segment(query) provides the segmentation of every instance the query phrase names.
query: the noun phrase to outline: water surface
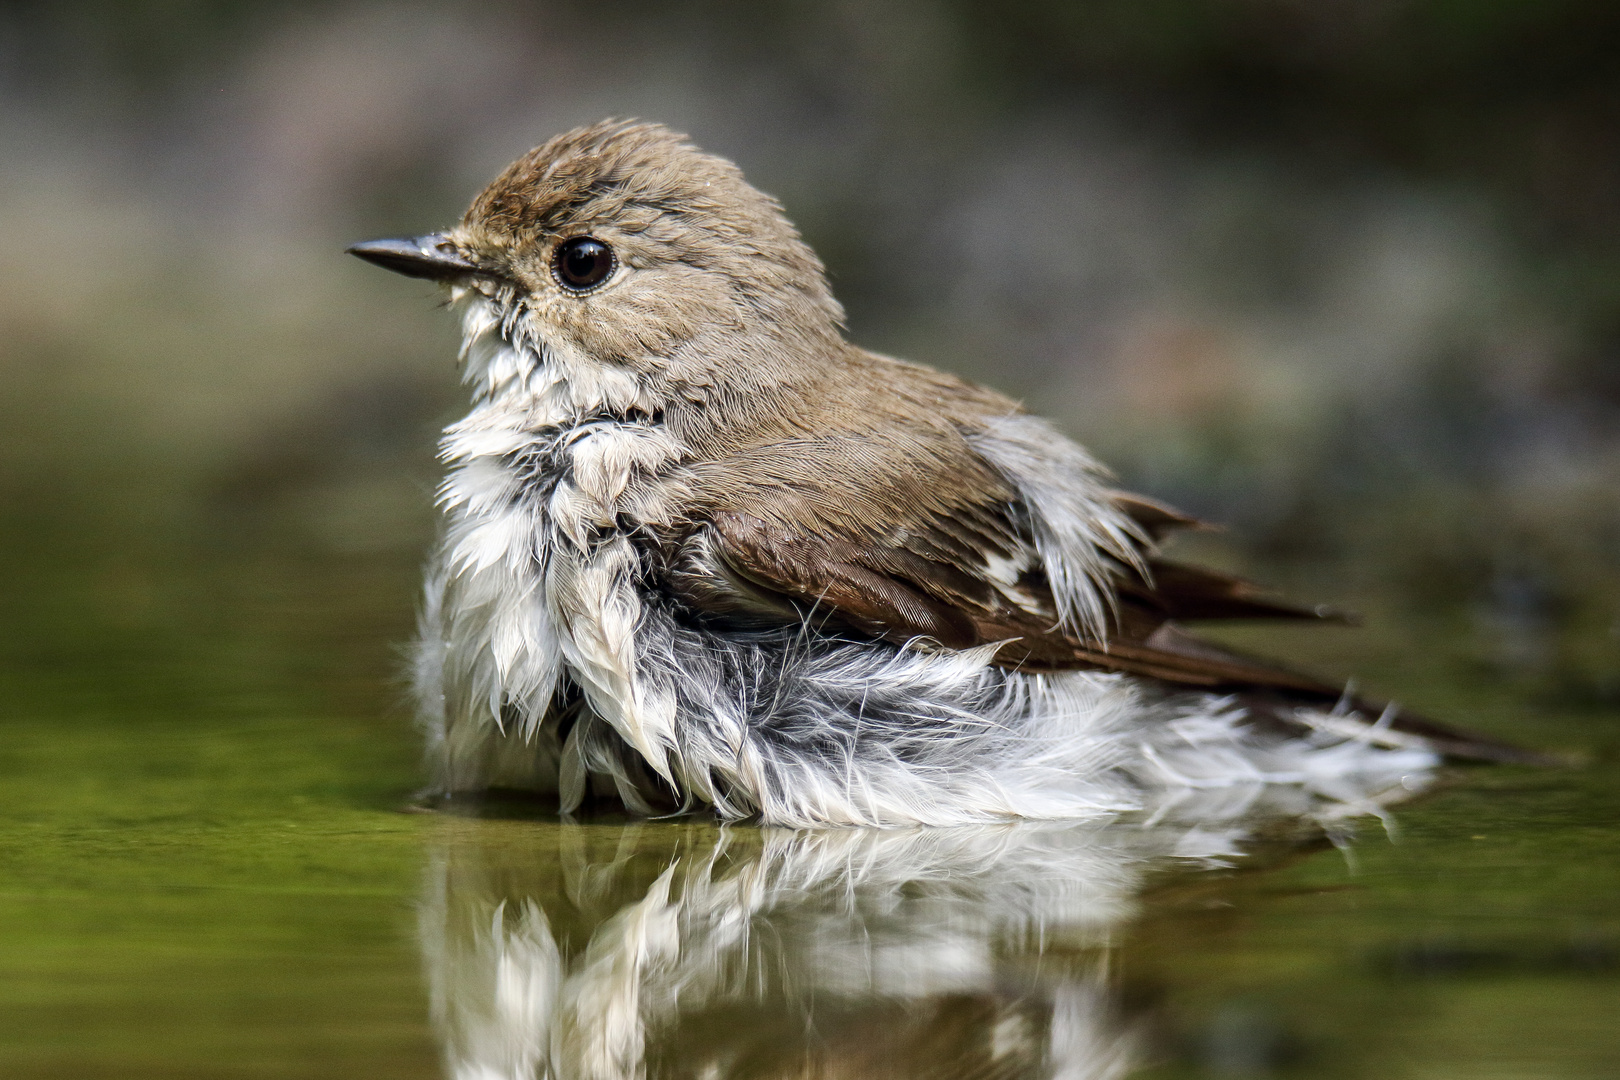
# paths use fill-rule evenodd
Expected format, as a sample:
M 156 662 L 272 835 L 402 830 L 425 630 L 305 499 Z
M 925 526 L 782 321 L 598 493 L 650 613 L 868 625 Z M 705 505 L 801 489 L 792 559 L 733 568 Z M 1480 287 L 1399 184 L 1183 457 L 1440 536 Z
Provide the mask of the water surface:
M 1427 707 L 1544 746 L 1585 752 L 1586 765 L 1568 769 L 1480 768 L 1449 772 L 1437 789 L 1335 844 L 1317 828 L 1225 810 L 1209 819 L 877 833 L 722 829 L 705 820 L 558 822 L 533 805 L 487 804 L 444 815 L 406 812 L 418 776 L 414 738 L 399 699 L 394 646 L 408 635 L 415 570 L 411 559 L 216 552 L 164 559 L 73 558 L 56 549 L 9 563 L 0 629 L 0 791 L 0 1075 L 12 1077 L 545 1075 L 1059 1077 L 1620 1077 L 1620 839 L 1614 716 L 1540 708 L 1461 671 L 1422 665 L 1398 639 L 1355 646 L 1357 667 Z

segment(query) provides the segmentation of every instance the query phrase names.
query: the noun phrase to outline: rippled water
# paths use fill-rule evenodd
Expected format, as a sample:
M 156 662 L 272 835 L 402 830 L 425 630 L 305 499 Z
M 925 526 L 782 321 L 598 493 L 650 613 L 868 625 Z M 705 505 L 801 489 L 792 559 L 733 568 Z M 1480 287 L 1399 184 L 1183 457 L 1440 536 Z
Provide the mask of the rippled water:
M 1537 744 L 1585 751 L 1588 763 L 1572 769 L 1469 768 L 1338 846 L 1306 826 L 1223 810 L 1209 819 L 925 831 L 793 833 L 686 821 L 558 823 L 527 804 L 484 803 L 453 814 L 407 813 L 417 754 L 395 684 L 393 644 L 407 636 L 415 572 L 409 560 L 219 554 L 164 561 L 72 557 L 68 548 L 8 563 L 0 622 L 0 860 L 0 1074 L 9 1077 L 419 1076 L 966 1077 L 1620 1077 L 1620 798 L 1615 716 L 1539 711 L 1385 648 L 1400 689 Z

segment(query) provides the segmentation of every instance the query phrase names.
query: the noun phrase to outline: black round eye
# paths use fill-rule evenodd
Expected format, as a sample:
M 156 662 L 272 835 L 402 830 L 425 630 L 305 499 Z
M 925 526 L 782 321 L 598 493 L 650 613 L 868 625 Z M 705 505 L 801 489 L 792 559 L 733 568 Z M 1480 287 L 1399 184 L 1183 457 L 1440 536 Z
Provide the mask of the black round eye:
M 554 260 L 554 273 L 559 283 L 568 290 L 579 292 L 590 290 L 605 280 L 613 271 L 616 262 L 612 248 L 588 235 L 567 240 L 558 247 Z

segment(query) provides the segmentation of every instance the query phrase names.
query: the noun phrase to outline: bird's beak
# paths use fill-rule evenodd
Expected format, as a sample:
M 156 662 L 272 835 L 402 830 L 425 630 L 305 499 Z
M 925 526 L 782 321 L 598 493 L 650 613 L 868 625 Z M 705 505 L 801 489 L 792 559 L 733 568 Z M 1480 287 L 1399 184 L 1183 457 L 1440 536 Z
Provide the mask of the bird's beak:
M 445 233 L 432 233 L 421 236 L 399 239 L 383 239 L 357 243 L 345 249 L 349 253 L 374 264 L 406 276 L 442 281 L 489 272 L 465 258 Z

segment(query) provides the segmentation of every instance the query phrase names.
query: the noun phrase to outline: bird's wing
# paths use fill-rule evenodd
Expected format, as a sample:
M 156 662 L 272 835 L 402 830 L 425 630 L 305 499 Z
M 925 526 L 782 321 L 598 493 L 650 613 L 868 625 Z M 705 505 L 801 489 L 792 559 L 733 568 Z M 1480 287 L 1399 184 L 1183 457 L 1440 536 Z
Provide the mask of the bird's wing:
M 795 473 L 792 455 L 771 455 L 772 483 L 734 468 L 707 492 L 706 510 L 664 555 L 663 584 L 701 617 L 752 627 L 828 622 L 900 644 L 926 638 L 951 649 L 993 645 L 998 666 L 1031 670 L 1086 669 L 1123 672 L 1240 696 L 1256 720 L 1298 727 L 1295 706 L 1312 703 L 1322 715 L 1342 715 L 1335 702 L 1364 716 L 1381 715 L 1383 703 L 1346 694 L 1342 686 L 1200 639 L 1183 628 L 1181 620 L 1273 618 L 1332 620 L 1340 617 L 1327 609 L 1298 607 L 1268 597 L 1252 583 L 1213 571 L 1148 558 L 1144 572 L 1116 565 L 1116 607 L 1107 641 L 1086 639 L 1063 628 L 1024 514 L 1013 494 L 978 475 L 950 485 L 933 482 L 923 472 L 879 475 L 875 484 L 831 484 L 812 467 Z M 1392 711 L 1387 738 L 1412 735 L 1450 756 L 1543 763 L 1547 758 L 1410 714 Z M 1137 496 L 1119 494 L 1119 503 L 1154 539 L 1169 527 L 1192 527 L 1194 520 Z M 801 461 L 825 463 L 824 448 L 814 448 Z M 871 480 L 879 466 L 871 460 L 862 475 Z
M 1060 625 L 1058 609 L 1019 496 L 974 457 L 935 452 L 928 444 L 888 448 L 837 477 L 828 473 L 858 449 L 819 442 L 782 445 L 726 464 L 723 482 L 696 482 L 704 510 L 665 558 L 664 581 L 681 601 L 704 616 L 746 625 L 782 625 L 812 616 L 898 643 L 926 639 L 952 649 L 995 644 L 997 664 L 1034 669 L 1089 668 L 1130 672 L 1196 686 L 1258 686 L 1334 695 L 1335 689 L 1319 680 L 1208 645 L 1175 628 L 1172 619 L 1323 616 L 1267 598 L 1248 582 L 1209 571 L 1150 559 L 1142 571 L 1115 564 L 1116 612 L 1108 639 L 1089 640 Z M 1150 534 L 1194 521 L 1156 502 L 1122 494 L 1118 504 Z
M 678 597 L 700 612 L 745 623 L 795 622 L 809 614 L 842 622 L 866 634 L 901 642 L 925 637 L 949 648 L 965 648 L 1028 633 L 1044 634 L 1059 620 L 1030 539 L 1019 530 L 1006 504 L 960 498 L 961 491 L 941 491 L 942 505 L 920 506 L 895 491 L 883 515 L 863 511 L 861 503 L 875 498 L 869 491 L 832 498 L 823 486 L 786 483 L 763 489 L 738 486 L 682 542 L 665 576 Z M 998 621 L 1018 628 L 992 637 L 985 634 Z

